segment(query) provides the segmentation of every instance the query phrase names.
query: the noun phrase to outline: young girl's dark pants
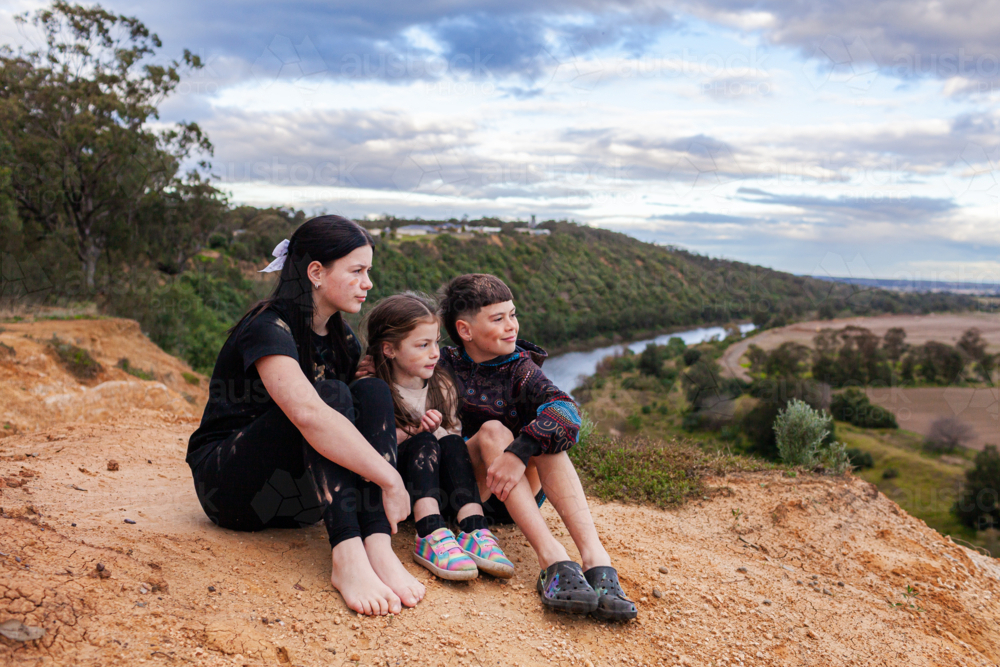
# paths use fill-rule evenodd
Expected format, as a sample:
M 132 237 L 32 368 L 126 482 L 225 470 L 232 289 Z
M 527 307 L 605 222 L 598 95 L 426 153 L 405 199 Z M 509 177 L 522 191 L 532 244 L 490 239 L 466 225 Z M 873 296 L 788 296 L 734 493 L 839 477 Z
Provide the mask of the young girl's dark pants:
M 411 497 L 411 505 L 422 498 L 433 498 L 438 501 L 442 516 L 447 520 L 456 520 L 459 509 L 470 503 L 479 504 L 477 485 L 473 467 L 466 443 L 460 436 L 450 435 L 437 439 L 429 432 L 421 432 L 398 445 L 398 469 Z
M 199 499 L 208 517 L 219 526 L 240 531 L 255 531 L 267 528 L 296 528 L 314 524 L 321 519 L 325 522 L 332 548 L 344 540 L 380 533 L 391 534 L 391 528 L 384 512 L 380 487 L 322 456 L 311 446 L 279 407 L 275 405 L 251 423 L 218 444 L 212 452 L 192 469 Z M 335 380 L 322 380 L 314 386 L 325 403 L 348 418 L 376 451 L 396 466 L 396 437 L 392 398 L 388 386 L 379 379 L 365 378 L 348 385 Z

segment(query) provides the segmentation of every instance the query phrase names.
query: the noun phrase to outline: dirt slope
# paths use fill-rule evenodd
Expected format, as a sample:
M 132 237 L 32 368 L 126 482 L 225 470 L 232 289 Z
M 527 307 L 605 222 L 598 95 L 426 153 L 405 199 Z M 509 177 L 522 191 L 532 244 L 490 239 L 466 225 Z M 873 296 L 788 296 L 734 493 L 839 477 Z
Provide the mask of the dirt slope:
M 207 398 L 207 378 L 191 371 L 187 364 L 164 352 L 142 334 L 137 321 L 110 318 L 90 320 L 39 320 L 0 324 L 0 437 L 20 432 L 29 432 L 61 423 L 102 422 L 128 408 L 139 408 L 181 416 L 200 416 Z M 83 380 L 73 375 L 59 360 L 48 343 L 54 337 L 85 349 L 103 368 L 94 378 Z M 152 375 L 153 379 L 145 381 L 115 366 L 124 358 L 128 360 L 130 367 Z
M 0 549 L 0 624 L 12 618 L 47 630 L 41 641 L 22 643 L 0 638 L 0 665 L 232 665 L 257 664 L 348 665 L 823 665 L 990 665 L 1000 661 L 1000 567 L 992 560 L 942 538 L 861 480 L 759 474 L 710 480 L 711 494 L 674 512 L 595 503 L 595 519 L 627 587 L 640 602 L 640 619 L 622 627 L 544 612 L 534 591 L 535 561 L 515 528 L 499 532 L 519 571 L 510 585 L 486 578 L 458 585 L 434 580 L 409 560 L 413 528 L 405 528 L 395 541 L 400 558 L 429 586 L 426 601 L 394 618 L 367 619 L 349 612 L 329 583 L 329 550 L 322 527 L 241 535 L 213 527 L 200 510 L 183 457 L 186 439 L 197 423 L 192 419 L 136 409 L 100 423 L 57 427 L 0 440 Z M 565 543 L 572 544 L 549 508 L 545 515 Z M 119 471 L 107 471 L 107 459 L 118 460 Z M 919 597 L 904 598 L 910 585 Z

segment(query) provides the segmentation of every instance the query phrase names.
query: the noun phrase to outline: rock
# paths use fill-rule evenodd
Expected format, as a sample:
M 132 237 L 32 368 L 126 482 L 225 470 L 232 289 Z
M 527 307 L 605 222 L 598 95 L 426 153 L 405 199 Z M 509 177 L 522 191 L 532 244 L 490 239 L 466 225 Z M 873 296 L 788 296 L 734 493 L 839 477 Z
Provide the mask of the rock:
M 747 573 L 747 568 L 743 567 L 739 567 L 738 569 L 737 567 L 737 572 L 744 573 L 744 574 Z
M 830 591 L 825 588 L 823 588 L 822 591 L 822 593 L 827 595 L 832 596 L 832 594 Z
M 648 598 L 646 596 L 642 596 L 640 599 L 641 604 L 642 603 L 644 603 L 648 602 Z
M 584 663 L 585 667 L 594 667 L 594 663 L 589 659 L 586 659 Z
M 665 566 L 660 566 L 658 570 L 661 574 L 667 574 L 669 573 L 669 569 Z
M 803 585 L 803 582 L 800 580 L 796 580 L 796 584 L 799 585 Z
M 124 519 L 124 523 L 132 525 L 136 524 L 136 521 L 129 519 L 125 518 L 127 519 Z
M 810 629 L 811 630 L 807 630 L 806 635 L 810 638 L 816 640 L 819 638 L 817 634 L 812 630 Z
M 655 588 L 652 591 L 652 595 L 656 598 L 658 599 L 663 597 L 663 594 L 659 589 Z
M 215 590 L 216 590 L 214 586 L 208 586 L 208 591 L 211 592 L 215 592 Z
M 348 656 L 348 660 L 356 662 L 360 661 L 361 657 L 359 653 L 355 652 L 353 652 Z
M 96 566 L 97 571 L 100 572 L 104 571 L 105 567 L 102 563 L 97 563 Z
M 762 601 L 764 605 L 770 606 L 772 603 L 772 601 L 768 599 L 765 599 Z
M 118 471 L 120 468 L 119 463 L 115 460 L 107 460 L 107 471 Z
M 43 628 L 26 625 L 15 619 L 11 619 L 0 624 L 0 634 L 8 639 L 21 642 L 32 641 L 40 639 L 45 635 L 45 629 Z
M 838 581 L 837 584 L 838 587 L 843 587 L 845 586 L 844 582 L 840 581 Z

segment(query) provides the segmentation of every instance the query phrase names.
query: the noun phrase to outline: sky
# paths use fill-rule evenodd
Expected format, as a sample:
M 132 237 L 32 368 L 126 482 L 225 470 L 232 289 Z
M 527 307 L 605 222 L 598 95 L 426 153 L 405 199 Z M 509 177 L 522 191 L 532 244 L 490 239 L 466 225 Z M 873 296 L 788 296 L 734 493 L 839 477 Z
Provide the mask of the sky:
M 196 120 L 213 141 L 212 173 L 234 203 L 286 206 L 359 218 L 384 214 L 432 219 L 491 216 L 509 220 L 569 219 L 665 244 L 800 274 L 1000 283 L 1000 111 L 1000 0 L 794 2 L 787 0 L 710 0 L 700 3 L 583 0 L 454 2 L 201 1 L 145 2 L 109 0 L 104 8 L 141 19 L 164 42 L 156 61 L 175 59 L 187 48 L 204 60 L 160 106 L 160 125 Z M 15 25 L 13 15 L 45 6 L 34 0 L 8 0 L 0 10 L 0 43 L 29 46 L 38 36 Z

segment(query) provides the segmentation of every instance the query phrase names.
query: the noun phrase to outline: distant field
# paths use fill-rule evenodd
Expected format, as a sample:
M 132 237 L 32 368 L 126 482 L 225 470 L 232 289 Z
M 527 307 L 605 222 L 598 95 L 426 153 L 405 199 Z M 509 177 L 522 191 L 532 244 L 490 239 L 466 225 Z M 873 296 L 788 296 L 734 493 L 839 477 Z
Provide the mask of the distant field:
M 730 346 L 719 360 L 724 375 L 750 380 L 747 369 L 739 364 L 751 343 L 770 351 L 788 340 L 812 347 L 813 336 L 822 328 L 842 328 L 849 325 L 861 326 L 882 337 L 889 328 L 900 327 L 906 331 L 908 344 L 918 345 L 931 340 L 954 344 L 966 329 L 977 327 L 988 344 L 987 352 L 994 353 L 1000 350 L 1000 315 L 981 313 L 958 314 L 894 315 L 803 322 L 776 329 L 767 330 Z M 969 444 L 969 448 L 980 449 L 987 444 L 1000 444 L 1000 422 L 998 412 L 1000 408 L 1000 388 L 936 387 L 915 388 L 870 388 L 866 391 L 872 401 L 896 414 L 900 427 L 921 435 L 928 433 L 931 423 L 939 417 L 957 416 L 975 429 L 975 437 Z
M 928 433 L 932 422 L 939 417 L 957 416 L 975 429 L 975 437 L 967 446 L 973 449 L 982 449 L 985 444 L 1000 445 L 1000 423 L 998 419 L 1000 388 L 940 387 L 922 387 L 918 388 L 869 388 L 866 393 L 873 402 L 894 413 L 901 428 L 923 435 Z

